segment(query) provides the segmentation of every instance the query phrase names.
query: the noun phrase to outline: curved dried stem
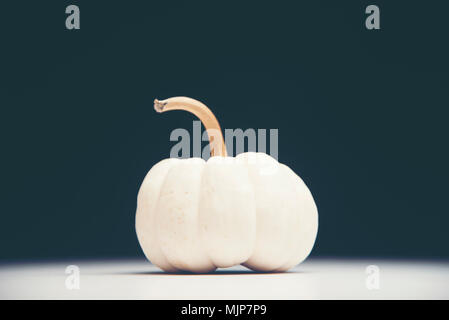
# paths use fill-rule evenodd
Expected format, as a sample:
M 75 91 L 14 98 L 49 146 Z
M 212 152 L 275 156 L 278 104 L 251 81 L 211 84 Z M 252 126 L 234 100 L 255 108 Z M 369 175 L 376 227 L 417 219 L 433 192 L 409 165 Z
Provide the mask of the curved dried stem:
M 226 146 L 225 144 L 220 126 L 216 118 L 210 109 L 202 103 L 194 99 L 186 97 L 173 97 L 161 101 L 157 99 L 154 100 L 154 109 L 160 113 L 173 110 L 183 110 L 192 113 L 200 119 L 204 126 L 208 134 L 210 144 L 211 156 L 227 156 Z

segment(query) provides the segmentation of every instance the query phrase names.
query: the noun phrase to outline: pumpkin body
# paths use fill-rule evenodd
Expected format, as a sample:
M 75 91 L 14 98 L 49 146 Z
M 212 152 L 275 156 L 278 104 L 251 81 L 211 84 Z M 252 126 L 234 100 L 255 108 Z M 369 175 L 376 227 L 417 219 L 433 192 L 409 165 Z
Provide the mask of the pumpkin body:
M 310 191 L 301 179 L 291 169 L 265 154 L 249 152 L 241 154 L 236 157 L 212 157 L 206 161 L 200 158 L 182 159 L 166 159 L 153 166 L 145 178 L 139 191 L 136 218 L 136 229 L 139 242 L 147 258 L 163 270 L 172 272 L 182 270 L 196 272 L 208 272 L 217 269 L 242 264 L 254 270 L 265 271 L 284 271 L 303 261 L 311 251 L 316 237 L 318 225 L 318 215 L 316 206 Z

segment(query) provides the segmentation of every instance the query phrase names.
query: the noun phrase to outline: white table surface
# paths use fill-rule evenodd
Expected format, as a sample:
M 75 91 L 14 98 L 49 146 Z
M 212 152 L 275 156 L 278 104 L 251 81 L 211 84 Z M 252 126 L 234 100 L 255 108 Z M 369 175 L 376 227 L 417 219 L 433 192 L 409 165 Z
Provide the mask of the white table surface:
M 166 274 L 145 260 L 89 261 L 75 261 L 43 263 L 0 264 L 0 299 L 449 299 L 449 261 L 402 261 L 371 259 L 357 260 L 311 258 L 286 273 L 266 274 L 253 272 L 241 266 L 225 269 L 220 269 L 215 273 L 203 275 L 187 274 Z M 67 265 L 76 265 L 80 269 L 80 289 L 66 289 L 66 280 L 68 276 L 65 272 Z M 379 269 L 379 289 L 368 289 L 366 283 L 368 275 L 365 268 L 370 265 L 376 265 Z

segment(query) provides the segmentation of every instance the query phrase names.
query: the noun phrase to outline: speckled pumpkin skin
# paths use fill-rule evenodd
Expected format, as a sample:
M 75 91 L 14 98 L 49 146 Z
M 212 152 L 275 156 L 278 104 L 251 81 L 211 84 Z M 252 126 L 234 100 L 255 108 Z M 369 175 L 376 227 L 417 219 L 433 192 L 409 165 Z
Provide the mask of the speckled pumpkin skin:
M 211 157 L 207 162 L 200 158 L 182 159 L 165 159 L 153 166 L 145 178 L 139 191 L 136 218 L 136 230 L 139 242 L 147 258 L 163 270 L 172 272 L 183 270 L 201 273 L 241 264 L 258 271 L 285 271 L 301 262 L 308 256 L 314 245 L 318 228 L 318 212 L 313 198 L 309 190 L 300 177 L 289 168 L 264 153 L 254 153 L 250 152 L 241 154 L 236 157 Z

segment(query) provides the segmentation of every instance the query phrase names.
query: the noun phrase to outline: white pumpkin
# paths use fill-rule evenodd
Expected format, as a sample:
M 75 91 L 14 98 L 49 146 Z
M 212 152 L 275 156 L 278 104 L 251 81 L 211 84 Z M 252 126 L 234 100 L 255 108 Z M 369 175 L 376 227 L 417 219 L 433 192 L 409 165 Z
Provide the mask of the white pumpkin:
M 303 261 L 311 251 L 315 241 L 318 225 L 318 215 L 316 206 L 310 191 L 301 179 L 287 166 L 279 163 L 271 157 L 263 153 L 243 153 L 235 157 L 227 157 L 218 123 L 208 108 L 194 99 L 178 97 L 155 102 L 155 109 L 160 112 L 183 109 L 196 114 L 204 123 L 209 135 L 215 130 L 215 145 L 211 144 L 212 156 L 207 162 L 200 158 L 182 159 L 165 159 L 153 166 L 142 183 L 138 196 L 136 219 L 136 231 L 141 246 L 147 258 L 163 270 L 171 272 L 183 270 L 195 272 L 209 272 L 216 269 L 242 264 L 254 270 L 265 271 L 285 271 Z

